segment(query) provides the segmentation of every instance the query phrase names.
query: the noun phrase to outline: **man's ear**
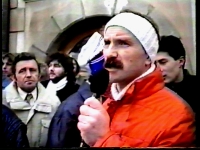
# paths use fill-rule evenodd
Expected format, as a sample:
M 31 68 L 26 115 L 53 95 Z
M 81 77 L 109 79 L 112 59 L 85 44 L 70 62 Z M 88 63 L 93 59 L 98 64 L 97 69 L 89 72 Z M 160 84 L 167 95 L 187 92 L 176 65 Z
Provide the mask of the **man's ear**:
M 183 68 L 183 67 L 185 63 L 185 57 L 181 56 L 178 60 L 179 66 L 179 68 Z
M 41 71 L 38 76 L 39 82 L 41 79 L 41 75 L 42 77 L 41 73 Z
M 17 80 L 15 75 L 11 75 L 11 77 L 10 77 L 12 81 L 16 82 Z

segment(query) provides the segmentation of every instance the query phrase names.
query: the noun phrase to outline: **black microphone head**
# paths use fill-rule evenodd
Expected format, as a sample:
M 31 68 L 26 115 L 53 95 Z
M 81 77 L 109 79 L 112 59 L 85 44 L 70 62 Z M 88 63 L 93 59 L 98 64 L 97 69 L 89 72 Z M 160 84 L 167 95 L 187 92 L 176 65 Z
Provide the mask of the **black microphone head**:
M 107 88 L 109 84 L 109 72 L 105 69 L 103 69 L 101 70 L 95 74 L 90 76 L 89 79 L 90 84 L 90 88 L 91 92 L 95 93 L 96 94 L 96 98 L 99 98 L 100 95 L 104 94 L 107 89 Z

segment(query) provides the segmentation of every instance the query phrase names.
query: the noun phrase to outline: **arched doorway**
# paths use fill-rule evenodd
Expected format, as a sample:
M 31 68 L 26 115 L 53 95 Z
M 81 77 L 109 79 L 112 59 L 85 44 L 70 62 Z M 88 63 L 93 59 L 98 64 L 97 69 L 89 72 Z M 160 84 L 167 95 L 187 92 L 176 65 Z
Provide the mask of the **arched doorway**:
M 76 22 L 70 25 L 59 35 L 58 35 L 56 39 L 52 41 L 48 49 L 47 48 L 47 53 L 49 54 L 57 51 L 61 51 L 65 53 L 69 53 L 74 47 L 76 44 L 76 48 L 78 43 L 80 44 L 82 40 L 91 36 L 95 31 L 99 31 L 101 27 L 107 23 L 111 17 L 110 16 L 106 16 L 101 15 L 97 16 L 92 16 Z

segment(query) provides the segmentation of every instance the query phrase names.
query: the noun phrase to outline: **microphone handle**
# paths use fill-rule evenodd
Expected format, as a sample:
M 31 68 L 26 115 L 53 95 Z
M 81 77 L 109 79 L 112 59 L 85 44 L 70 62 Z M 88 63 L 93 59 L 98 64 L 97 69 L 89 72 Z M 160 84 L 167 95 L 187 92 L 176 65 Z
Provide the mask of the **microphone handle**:
M 100 94 L 94 93 L 93 92 L 93 97 L 94 97 L 100 101 L 102 104 L 102 98 Z

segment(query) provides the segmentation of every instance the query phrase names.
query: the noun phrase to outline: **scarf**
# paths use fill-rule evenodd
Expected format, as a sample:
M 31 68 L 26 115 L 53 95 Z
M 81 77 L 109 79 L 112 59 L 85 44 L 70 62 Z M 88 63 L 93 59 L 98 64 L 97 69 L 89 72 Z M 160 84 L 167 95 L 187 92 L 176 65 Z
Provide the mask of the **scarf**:
M 64 78 L 59 81 L 60 82 L 54 83 L 50 80 L 47 86 L 46 90 L 51 93 L 54 93 L 56 96 L 57 92 L 58 91 L 64 88 L 66 85 L 68 81 L 67 82 L 67 77 L 64 77 Z

